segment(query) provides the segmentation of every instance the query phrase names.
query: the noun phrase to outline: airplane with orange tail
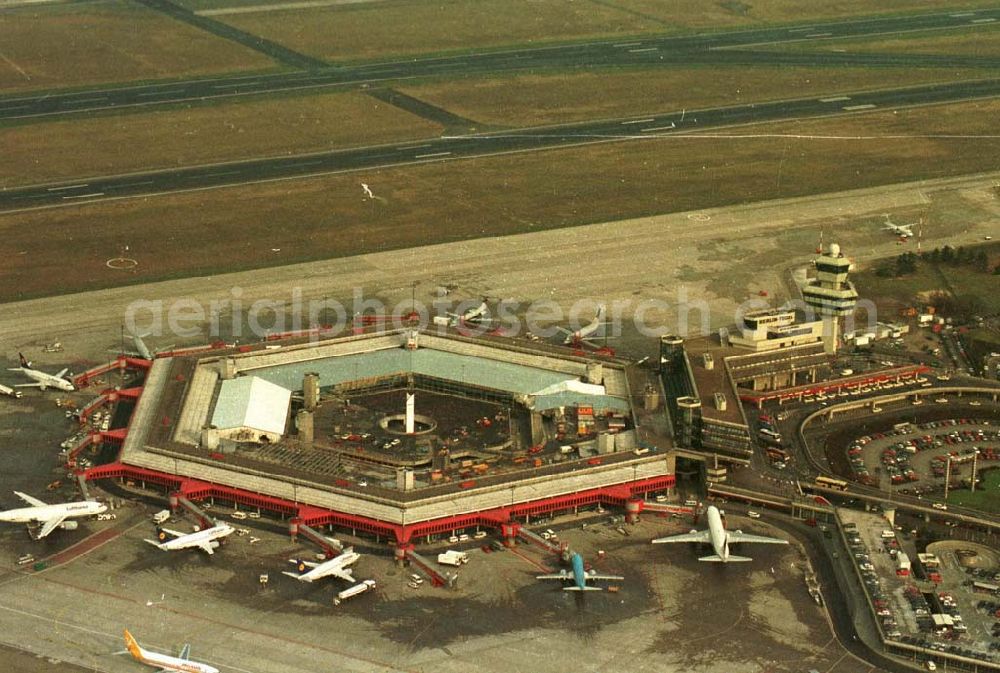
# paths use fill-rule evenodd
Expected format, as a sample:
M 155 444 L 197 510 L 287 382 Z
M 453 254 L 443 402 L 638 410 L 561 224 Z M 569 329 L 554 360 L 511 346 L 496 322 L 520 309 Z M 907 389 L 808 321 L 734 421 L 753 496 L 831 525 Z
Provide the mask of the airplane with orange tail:
M 190 644 L 184 644 L 179 657 L 175 657 L 158 653 L 143 649 L 126 628 L 124 634 L 127 651 L 137 660 L 144 664 L 158 667 L 158 673 L 219 673 L 219 669 L 206 664 L 190 660 Z

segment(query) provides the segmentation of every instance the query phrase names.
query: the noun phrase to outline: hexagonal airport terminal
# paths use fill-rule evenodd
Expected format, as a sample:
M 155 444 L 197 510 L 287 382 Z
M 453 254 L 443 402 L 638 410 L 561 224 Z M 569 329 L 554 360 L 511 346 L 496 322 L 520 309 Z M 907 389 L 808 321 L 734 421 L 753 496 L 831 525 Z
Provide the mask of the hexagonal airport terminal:
M 648 451 L 644 425 L 656 414 L 644 408 L 642 394 L 654 381 L 652 372 L 617 359 L 594 360 L 568 350 L 498 338 L 419 333 L 401 330 L 321 340 L 294 340 L 248 348 L 201 352 L 156 359 L 148 374 L 117 464 L 103 468 L 108 476 L 122 476 L 122 469 L 172 490 L 215 489 L 215 496 L 276 509 L 295 517 L 307 506 L 326 523 L 369 522 L 368 530 L 414 525 L 501 509 L 500 520 L 514 509 L 552 498 L 596 502 L 611 496 L 620 500 L 674 486 L 673 461 L 667 451 Z M 639 404 L 633 404 L 633 391 L 639 391 Z

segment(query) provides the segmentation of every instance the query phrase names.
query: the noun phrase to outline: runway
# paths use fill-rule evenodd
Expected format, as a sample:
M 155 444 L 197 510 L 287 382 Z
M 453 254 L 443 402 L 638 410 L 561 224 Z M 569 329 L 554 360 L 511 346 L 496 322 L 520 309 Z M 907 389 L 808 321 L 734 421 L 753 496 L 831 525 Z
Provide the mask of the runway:
M 354 87 L 386 81 L 397 81 L 431 76 L 488 74 L 545 69 L 627 66 L 645 67 L 684 64 L 707 64 L 812 65 L 889 67 L 999 67 L 998 59 L 963 56 L 910 54 L 818 53 L 775 52 L 766 50 L 774 45 L 842 38 L 900 34 L 917 31 L 975 28 L 1000 20 L 1000 8 L 969 11 L 870 18 L 785 27 L 687 35 L 649 36 L 600 40 L 532 48 L 504 50 L 439 57 L 425 57 L 376 63 L 319 67 L 309 62 L 310 69 L 275 73 L 153 83 L 136 86 L 97 88 L 0 97 L 0 120 L 23 120 L 164 104 L 340 86 Z M 294 56 L 280 52 L 286 64 Z M 279 52 L 279 45 L 268 45 Z
M 630 141 L 692 133 L 736 125 L 847 114 L 902 107 L 988 98 L 1000 95 L 1000 79 L 985 80 L 836 95 L 690 111 L 673 111 L 657 115 L 488 133 L 437 137 L 394 145 L 384 145 L 285 157 L 260 159 L 38 185 L 0 192 L 0 212 L 78 204 L 97 200 L 261 182 L 359 170 L 549 149 L 601 142 Z

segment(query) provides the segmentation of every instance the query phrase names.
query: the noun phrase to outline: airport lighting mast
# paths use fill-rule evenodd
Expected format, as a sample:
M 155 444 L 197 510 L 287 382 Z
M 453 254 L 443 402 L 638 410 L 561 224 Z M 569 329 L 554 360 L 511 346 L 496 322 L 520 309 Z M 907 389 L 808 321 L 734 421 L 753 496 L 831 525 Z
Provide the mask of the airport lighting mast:
M 839 244 L 830 243 L 826 251 L 813 261 L 817 271 L 816 278 L 809 280 L 802 290 L 803 297 L 807 305 L 817 312 L 823 323 L 822 336 L 825 352 L 829 354 L 835 354 L 840 343 L 839 324 L 840 318 L 852 314 L 857 303 L 858 294 L 852 283 L 846 279 L 853 264 L 842 254 Z

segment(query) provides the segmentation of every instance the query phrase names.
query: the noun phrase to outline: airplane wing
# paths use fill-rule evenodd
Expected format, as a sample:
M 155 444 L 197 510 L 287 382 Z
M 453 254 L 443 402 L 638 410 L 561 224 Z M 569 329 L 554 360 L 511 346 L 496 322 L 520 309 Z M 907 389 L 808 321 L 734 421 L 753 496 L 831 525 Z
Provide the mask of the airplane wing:
M 63 378 L 64 375 L 68 372 L 68 368 L 65 368 L 53 376 L 57 378 Z
M 652 544 L 673 543 L 681 543 L 690 542 L 711 543 L 711 536 L 707 529 L 703 531 L 696 531 L 689 533 L 665 537 L 652 540 Z
M 565 574 L 552 574 L 536 576 L 536 580 L 567 580 L 572 579 L 572 576 L 564 573 Z
M 37 536 L 38 540 L 47 536 L 60 525 L 62 524 L 65 519 L 65 515 L 60 515 L 48 520 L 47 520 L 38 534 Z
M 33 383 L 15 384 L 14 387 L 37 387 L 42 389 L 46 388 L 44 384 L 40 382 L 35 382 Z
M 178 538 L 186 536 L 188 534 L 160 527 L 160 530 L 176 538 Z
M 17 496 L 29 504 L 33 506 L 40 507 L 48 504 L 34 497 L 18 491 L 13 491 Z
M 336 577 L 352 583 L 355 581 L 352 572 L 349 568 L 339 569 L 333 570 L 330 574 Z
M 190 658 L 190 653 L 191 645 L 186 643 L 182 648 L 178 658 L 185 661 Z
M 570 335 L 574 334 L 574 332 L 564 327 L 560 326 L 555 326 L 555 329 L 559 332 L 563 334 Z
M 746 534 L 741 531 L 728 532 L 728 543 L 752 543 L 775 544 L 788 544 L 788 540 L 755 535 Z
M 214 550 L 211 541 L 206 540 L 195 545 L 210 555 L 214 555 Z
M 619 581 L 626 579 L 622 576 L 598 574 L 588 574 L 587 577 L 588 580 L 596 580 Z

